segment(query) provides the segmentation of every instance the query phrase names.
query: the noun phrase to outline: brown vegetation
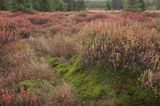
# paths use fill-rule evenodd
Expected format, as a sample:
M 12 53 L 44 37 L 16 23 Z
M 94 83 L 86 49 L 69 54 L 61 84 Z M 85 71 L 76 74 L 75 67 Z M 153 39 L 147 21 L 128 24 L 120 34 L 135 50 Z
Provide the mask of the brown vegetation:
M 25 106 L 30 105 L 41 105 L 40 96 L 38 95 L 28 95 L 27 91 L 24 87 L 19 85 L 22 82 L 26 80 L 45 80 L 57 87 L 56 79 L 57 80 L 54 74 L 44 60 L 43 56 L 48 55 L 54 56 L 60 58 L 62 58 L 67 61 L 76 55 L 80 55 L 83 63 L 87 68 L 100 64 L 104 64 L 115 73 L 127 68 L 132 68 L 136 71 L 140 71 L 142 75 L 139 80 L 145 88 L 158 94 L 159 90 L 160 60 L 160 41 L 159 30 L 160 18 L 158 14 L 151 14 L 121 13 L 117 14 L 93 13 L 75 13 L 71 14 L 65 13 L 38 13 L 31 15 L 20 13 L 1 13 L 0 16 L 0 86 L 0 105 L 9 106 L 16 103 L 14 101 L 18 99 L 19 103 Z M 42 104 L 69 106 L 75 105 L 76 101 L 75 91 L 69 85 L 61 83 L 63 84 L 54 89 L 53 98 L 49 98 L 47 102 Z M 18 84 L 18 88 L 22 90 L 16 92 L 15 85 Z

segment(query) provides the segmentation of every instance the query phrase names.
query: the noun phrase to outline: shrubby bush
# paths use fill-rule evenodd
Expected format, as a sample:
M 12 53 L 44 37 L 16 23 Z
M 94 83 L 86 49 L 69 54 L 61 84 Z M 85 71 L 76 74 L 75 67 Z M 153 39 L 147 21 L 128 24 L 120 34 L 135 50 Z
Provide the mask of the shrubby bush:
M 137 22 L 137 20 L 133 21 L 132 18 L 119 18 L 111 19 L 102 22 L 101 20 L 93 22 L 92 22 L 83 29 L 79 34 L 82 38 L 80 44 L 81 44 L 80 51 L 81 56 L 84 64 L 87 67 L 92 67 L 98 64 L 103 64 L 109 67 L 114 73 L 118 73 L 124 69 L 131 67 L 134 71 L 138 71 L 142 73 L 144 72 L 145 73 L 143 77 L 142 78 L 142 86 L 144 83 L 144 86 L 152 92 L 153 89 L 157 89 L 157 90 L 153 92 L 159 92 L 158 87 L 159 89 L 159 83 L 158 85 L 159 80 L 158 78 L 159 74 L 160 60 L 159 41 L 160 37 L 158 36 L 158 32 L 153 28 L 144 24 L 141 22 Z M 150 70 L 148 74 L 147 70 Z M 148 82 L 149 80 L 150 78 L 150 83 Z
M 118 19 L 118 21 L 114 20 L 107 20 L 104 22 L 99 21 L 93 22 L 86 27 L 80 33 L 80 35 L 84 36 L 81 43 L 82 45 L 82 56 L 87 66 L 92 64 L 105 63 L 112 67 L 112 69 L 117 70 L 117 71 L 124 68 L 128 66 L 136 66 L 136 67 L 144 70 L 147 69 L 159 70 L 158 68 L 159 62 L 160 64 L 159 58 L 156 57 L 159 55 L 159 51 L 157 51 L 157 47 L 156 45 L 158 41 L 159 37 L 157 32 L 153 29 L 148 28 L 143 26 L 144 25 L 136 25 L 139 24 L 130 20 Z M 155 61 L 151 59 L 153 59 L 154 58 L 159 60 L 156 60 L 157 64 L 155 67 Z M 140 60 L 144 58 L 145 58 L 144 61 Z M 149 57 L 152 55 L 152 58 Z M 148 64 L 145 63 L 147 62 Z

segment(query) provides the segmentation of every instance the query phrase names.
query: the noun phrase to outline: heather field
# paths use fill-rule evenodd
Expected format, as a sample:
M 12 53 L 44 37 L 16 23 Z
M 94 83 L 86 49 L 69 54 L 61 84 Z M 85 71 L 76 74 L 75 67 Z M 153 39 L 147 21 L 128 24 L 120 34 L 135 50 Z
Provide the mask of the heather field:
M 14 13 L 1 11 L 0 14 L 0 106 L 160 106 L 160 12 L 146 12 L 141 13 L 123 12 L 116 12 L 118 13 L 110 12 L 108 13 L 102 12 L 36 12 L 33 14 L 27 14 L 19 12 Z

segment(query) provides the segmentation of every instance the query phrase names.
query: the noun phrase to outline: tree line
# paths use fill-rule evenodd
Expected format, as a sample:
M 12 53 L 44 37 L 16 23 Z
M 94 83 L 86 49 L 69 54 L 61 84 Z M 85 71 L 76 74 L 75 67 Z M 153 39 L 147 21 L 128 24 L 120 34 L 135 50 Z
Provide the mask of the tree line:
M 158 9 L 160 9 L 160 0 L 86 0 L 87 6 L 89 8 L 104 8 L 108 10 L 117 10 L 132 11 L 139 12 L 143 11 L 147 9 L 153 9 L 151 10 L 155 9 L 153 10 Z
M 147 9 L 160 9 L 160 0 L 109 0 L 108 2 L 107 0 L 106 9 L 110 10 L 111 9 L 119 10 L 120 9 L 128 11 L 133 11 L 138 12 L 143 11 Z
M 43 11 L 68 11 L 81 10 L 85 8 L 85 1 L 83 0 L 0 0 L 0 10 L 7 10 L 15 12 L 18 11 L 26 12 Z
M 15 12 L 18 11 L 27 12 L 42 11 L 46 11 L 44 12 L 51 11 L 69 11 L 82 10 L 86 8 L 88 2 L 88 4 L 93 4 L 91 3 L 92 1 L 90 0 L 0 0 L 0 10 L 6 10 Z M 100 3 L 103 3 L 102 8 L 105 8 L 109 10 L 111 9 L 115 10 L 119 10 L 134 11 L 138 12 L 143 11 L 146 9 L 160 9 L 160 0 L 103 0 L 105 1 Z M 101 1 L 96 0 L 98 1 L 94 1 L 94 6 L 97 5 L 101 6 L 101 5 L 97 3 Z M 105 2 L 107 4 L 104 6 Z

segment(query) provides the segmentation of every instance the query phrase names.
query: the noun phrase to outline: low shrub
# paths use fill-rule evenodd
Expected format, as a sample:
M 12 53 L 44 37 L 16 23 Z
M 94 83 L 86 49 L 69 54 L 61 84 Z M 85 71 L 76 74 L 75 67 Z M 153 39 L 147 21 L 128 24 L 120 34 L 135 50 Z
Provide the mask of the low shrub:
M 105 14 L 101 13 L 95 13 L 91 14 L 87 15 L 89 14 L 79 14 L 74 17 L 74 19 L 76 23 L 85 22 L 90 22 L 95 20 L 102 19 L 100 20 L 105 19 L 109 17 Z
M 133 21 L 135 21 L 147 23 L 151 22 L 153 20 L 151 18 L 146 16 L 142 14 L 135 13 L 129 12 L 125 13 L 120 14 L 120 16 L 119 17 L 132 20 Z
M 63 85 L 59 86 L 55 89 L 55 91 L 53 95 L 55 95 L 51 98 L 50 103 L 49 101 L 47 105 L 50 106 L 56 105 L 57 106 L 61 105 L 62 106 L 75 106 L 76 100 L 76 95 L 74 91 L 72 89 L 68 84 L 64 83 Z
M 40 15 L 35 15 L 31 16 L 28 18 L 31 24 L 36 25 L 40 25 L 47 24 L 50 20 L 48 16 Z
M 40 104 L 39 97 L 37 96 L 29 95 L 25 92 L 23 88 L 22 87 L 18 95 L 15 95 L 17 94 L 13 91 L 15 90 L 5 89 L 4 90 L 3 86 L 0 86 L 0 95 L 1 93 L 0 98 L 0 105 L 7 106 L 15 106 L 20 105 L 27 106 L 29 105 L 40 106 Z
M 133 22 L 132 19 L 124 20 L 118 19 L 118 21 L 114 20 L 107 20 L 104 22 L 98 21 L 92 22 L 83 29 L 79 34 L 81 37 L 81 43 L 80 52 L 83 63 L 86 67 L 92 67 L 98 64 L 103 64 L 109 67 L 114 73 L 118 73 L 125 69 L 129 67 L 133 67 L 133 71 L 141 72 L 142 73 L 150 69 L 153 74 L 152 77 L 143 78 L 145 79 L 144 84 L 147 83 L 149 84 L 155 82 L 154 85 L 147 85 L 146 89 L 150 89 L 150 91 L 154 91 L 153 90 L 159 94 L 159 83 L 158 85 L 159 79 L 150 79 L 153 77 L 155 77 L 158 72 L 159 74 L 160 60 L 159 42 L 160 38 L 158 35 L 158 32 L 153 28 L 148 27 L 144 24 L 139 24 L 139 22 Z M 151 87 L 152 89 L 149 88 Z
M 144 15 L 148 17 L 159 18 L 160 16 L 160 14 L 155 12 L 145 12 Z
M 93 22 L 84 28 L 85 29 L 80 32 L 81 37 L 82 35 L 81 44 L 81 56 L 83 59 L 84 65 L 85 63 L 88 68 L 88 66 L 103 63 L 107 64 L 110 67 L 112 67 L 112 70 L 117 71 L 125 68 L 131 66 L 144 71 L 144 70 L 148 69 L 159 70 L 160 60 L 159 60 L 158 39 L 160 39 L 157 32 L 153 29 L 146 27 L 135 22 L 134 23 L 130 20 L 121 20 L 119 19 L 118 21 L 114 20 L 108 20 L 104 22 L 99 21 Z
M 60 57 L 65 59 L 69 59 L 77 53 L 77 44 L 72 37 L 68 36 L 64 36 L 60 34 L 55 35 L 54 37 L 50 37 L 46 38 L 47 37 L 41 37 L 34 39 L 34 38 L 32 39 L 33 47 L 35 47 L 35 49 L 40 55 L 40 53 L 43 54 L 49 54 L 56 57 Z

